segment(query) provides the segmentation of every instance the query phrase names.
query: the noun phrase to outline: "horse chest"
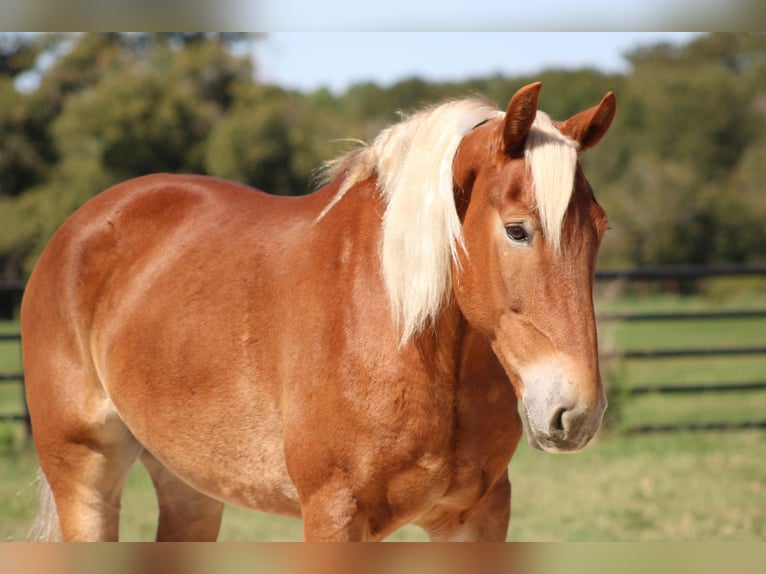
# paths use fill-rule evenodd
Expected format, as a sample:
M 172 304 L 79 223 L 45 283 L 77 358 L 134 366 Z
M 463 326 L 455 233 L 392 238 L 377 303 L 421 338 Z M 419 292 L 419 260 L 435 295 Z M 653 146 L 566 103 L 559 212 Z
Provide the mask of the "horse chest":
M 504 380 L 497 380 L 472 387 L 459 394 L 453 433 L 451 456 L 451 484 L 445 496 L 449 499 L 473 499 L 483 496 L 487 490 L 505 471 L 521 436 L 523 427 L 517 410 L 516 398 L 510 385 Z
M 484 496 L 496 481 L 505 475 L 506 469 L 522 433 L 522 424 L 516 409 L 516 400 L 508 382 L 498 382 L 496 389 L 493 384 L 489 393 L 471 392 L 470 397 L 458 395 L 454 400 L 451 416 L 431 416 L 427 425 L 421 423 L 414 434 L 414 428 L 403 428 L 399 440 L 420 447 L 411 449 L 410 453 L 420 452 L 419 456 L 412 456 L 397 475 L 390 480 L 389 497 L 393 501 L 406 495 L 412 498 L 417 492 L 421 504 L 429 508 L 446 504 L 450 506 L 471 506 Z

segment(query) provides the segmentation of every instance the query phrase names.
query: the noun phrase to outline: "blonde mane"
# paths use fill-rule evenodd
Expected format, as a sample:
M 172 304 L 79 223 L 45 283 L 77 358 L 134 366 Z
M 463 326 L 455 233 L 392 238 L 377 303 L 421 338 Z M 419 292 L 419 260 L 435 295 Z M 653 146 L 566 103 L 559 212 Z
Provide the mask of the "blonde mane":
M 388 204 L 383 218 L 382 269 L 395 323 L 400 330 L 402 345 L 436 319 L 451 288 L 451 269 L 460 249 L 464 249 L 462 230 L 454 199 L 452 164 L 459 145 L 465 135 L 477 125 L 490 119 L 505 116 L 492 104 L 481 97 L 448 102 L 423 110 L 382 131 L 371 145 L 354 150 L 326 164 L 321 180 L 327 183 L 339 177 L 344 178 L 338 192 L 320 215 L 321 220 L 354 185 L 376 174 L 379 191 Z M 558 248 L 561 224 L 572 192 L 576 159 L 576 146 L 557 131 L 546 114 L 538 112 L 526 145 L 526 158 L 535 182 L 536 200 L 545 236 Z M 563 159 L 566 166 L 556 168 Z
M 578 144 L 564 136 L 554 125 L 547 114 L 538 110 L 534 122 L 525 142 L 525 158 L 533 179 L 537 210 L 540 219 L 543 235 L 556 253 L 560 252 L 560 241 L 562 225 L 572 195 L 577 162 Z

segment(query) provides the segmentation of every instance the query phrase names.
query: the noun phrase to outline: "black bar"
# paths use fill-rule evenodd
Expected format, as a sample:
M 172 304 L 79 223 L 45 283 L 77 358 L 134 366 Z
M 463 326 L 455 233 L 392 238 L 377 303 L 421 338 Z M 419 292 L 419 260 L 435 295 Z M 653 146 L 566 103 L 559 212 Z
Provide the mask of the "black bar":
M 694 357 L 737 356 L 754 355 L 766 355 L 766 346 L 760 346 L 758 347 L 703 348 L 685 349 L 642 349 L 619 351 L 604 352 L 599 355 L 603 359 L 654 359 L 671 358 Z
M 731 311 L 705 311 L 642 313 L 606 313 L 597 315 L 597 321 L 622 321 L 626 322 L 649 321 L 676 320 L 722 319 L 739 319 L 766 318 L 766 310 L 735 310 Z
M 766 420 L 760 421 L 728 422 L 694 423 L 676 423 L 649 425 L 639 425 L 628 428 L 627 432 L 631 434 L 643 434 L 664 432 L 703 431 L 726 431 L 733 430 L 766 429 Z
M 20 333 L 0 333 L 0 341 L 16 341 L 20 340 L 21 336 Z
M 24 378 L 23 372 L 0 372 L 0 383 L 7 382 L 23 382 Z
M 663 384 L 631 387 L 628 391 L 631 395 L 640 395 L 656 393 L 659 394 L 692 394 L 710 392 L 734 392 L 747 391 L 766 390 L 766 381 L 756 381 L 758 382 L 736 383 L 726 383 L 704 384 L 698 383 L 685 385 L 673 384 Z
M 8 281 L 0 283 L 0 293 L 7 293 L 22 294 L 25 288 L 25 282 L 21 281 Z
M 600 270 L 596 272 L 595 280 L 638 279 L 648 280 L 653 279 L 685 279 L 715 277 L 730 277 L 766 275 L 766 266 L 712 265 L 708 266 L 690 265 L 675 265 L 671 266 L 655 266 L 640 268 L 620 270 Z
M 24 422 L 29 424 L 30 420 L 29 416 L 24 414 L 16 413 L 9 414 L 0 414 L 0 421 L 9 421 Z

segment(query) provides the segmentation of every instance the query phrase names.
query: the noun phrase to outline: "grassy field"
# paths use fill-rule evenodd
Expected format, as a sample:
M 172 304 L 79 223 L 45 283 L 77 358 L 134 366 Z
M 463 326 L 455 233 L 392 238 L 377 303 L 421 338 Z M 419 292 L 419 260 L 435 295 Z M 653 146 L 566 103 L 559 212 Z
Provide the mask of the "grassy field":
M 624 429 L 635 424 L 678 422 L 742 421 L 766 419 L 766 391 L 682 396 L 651 394 L 631 398 L 624 391 L 632 386 L 663 383 L 684 384 L 724 381 L 739 382 L 764 380 L 766 357 L 640 360 L 604 364 L 604 377 L 612 395 L 610 411 L 619 417 L 594 445 L 576 455 L 557 456 L 532 451 L 523 443 L 509 467 L 514 491 L 510 541 L 609 541 L 766 540 L 766 431 L 663 433 L 639 436 L 625 434 Z M 602 349 L 663 348 L 766 343 L 766 319 L 746 320 L 603 324 L 600 329 Z M 0 540 L 17 540 L 23 537 L 35 509 L 35 457 L 17 423 L 0 424 Z M 647 296 L 600 301 L 598 311 L 648 311 L 763 307 L 763 298 L 748 294 L 723 298 L 714 295 L 706 297 Z M 273 517 L 237 508 L 227 508 L 221 533 L 221 540 L 300 540 L 301 521 Z M 151 540 L 156 524 L 156 504 L 146 473 L 138 465 L 131 474 L 124 496 L 121 535 L 126 540 Z M 20 410 L 20 387 L 0 384 L 0 413 Z M 0 372 L 18 369 L 18 350 L 12 345 L 0 343 Z M 391 540 L 424 540 L 423 534 L 414 526 L 395 533 Z M 0 323 L 0 331 L 12 331 L 16 325 Z

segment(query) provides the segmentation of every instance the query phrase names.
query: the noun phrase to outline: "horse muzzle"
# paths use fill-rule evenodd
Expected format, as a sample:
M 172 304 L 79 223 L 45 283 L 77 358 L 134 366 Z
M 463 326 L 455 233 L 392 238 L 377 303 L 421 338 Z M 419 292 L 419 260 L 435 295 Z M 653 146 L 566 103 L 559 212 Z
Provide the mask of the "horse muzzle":
M 522 397 L 523 411 L 526 422 L 527 438 L 530 446 L 538 450 L 555 453 L 574 452 L 579 451 L 587 445 L 599 430 L 607 404 L 606 398 L 597 375 L 593 382 L 576 386 L 565 372 L 551 364 L 533 369 L 524 378 L 524 391 Z

